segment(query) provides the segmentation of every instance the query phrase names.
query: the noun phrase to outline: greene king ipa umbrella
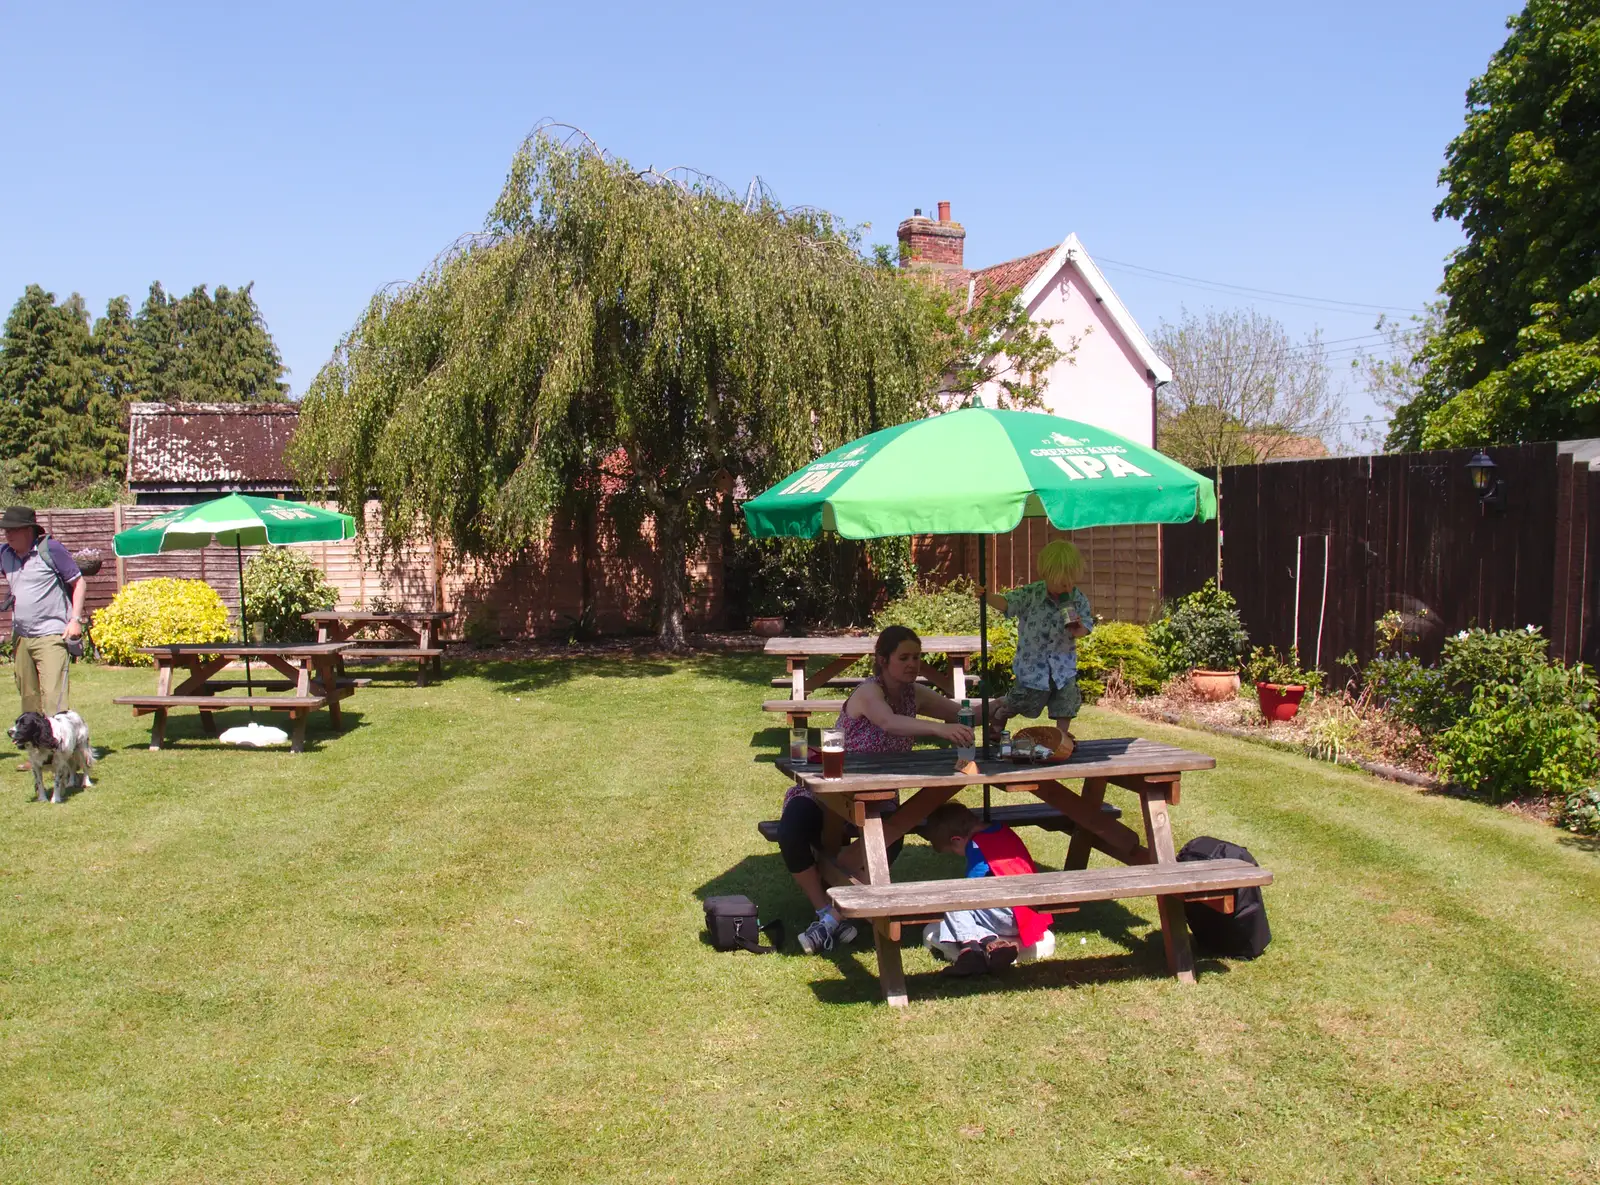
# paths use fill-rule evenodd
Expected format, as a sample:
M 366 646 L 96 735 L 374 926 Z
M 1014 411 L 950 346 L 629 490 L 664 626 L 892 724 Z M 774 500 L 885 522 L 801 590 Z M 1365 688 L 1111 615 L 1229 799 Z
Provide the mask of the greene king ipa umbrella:
M 1040 413 L 971 407 L 878 431 L 827 453 L 744 505 L 745 520 L 754 538 L 814 538 L 827 531 L 852 539 L 929 534 L 978 534 L 980 574 L 986 575 L 985 536 L 1014 530 L 1024 517 L 1042 517 L 1061 530 L 1143 523 L 1178 523 L 1215 518 L 1217 504 L 1212 481 L 1147 447 L 1090 424 Z M 983 670 L 987 673 L 987 605 L 980 591 L 980 629 Z M 988 679 L 984 679 L 983 726 L 988 733 Z
M 239 579 L 240 644 L 249 643 L 242 565 L 242 547 L 350 539 L 357 533 L 353 516 L 291 501 L 232 494 L 207 502 L 171 511 L 113 535 L 114 554 L 121 558 L 203 548 L 213 542 L 235 545 Z M 248 736 L 240 738 L 244 743 L 261 743 L 252 713 Z M 248 655 L 246 659 L 247 697 L 253 697 L 253 682 Z M 288 739 L 279 729 L 259 729 L 260 733 L 272 732 L 280 739 Z

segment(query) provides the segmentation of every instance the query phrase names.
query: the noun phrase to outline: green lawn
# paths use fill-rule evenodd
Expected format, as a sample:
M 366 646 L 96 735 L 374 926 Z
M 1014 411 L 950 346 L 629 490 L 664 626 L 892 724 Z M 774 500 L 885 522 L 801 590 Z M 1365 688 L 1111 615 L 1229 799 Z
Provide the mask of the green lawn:
M 1085 735 L 1151 735 L 1214 753 L 1218 769 L 1186 778 L 1177 838 L 1208 832 L 1246 844 L 1278 877 L 1268 896 L 1275 943 L 1256 963 L 1203 961 L 1196 987 L 1166 978 L 1152 900 L 1115 903 L 1060 920 L 1060 958 L 984 982 L 941 980 L 925 951 L 906 950 L 912 1007 L 893 1012 L 878 1002 L 870 942 L 836 960 L 717 953 L 701 943 L 700 895 L 742 890 L 798 927 L 806 910 L 754 823 L 774 814 L 784 785 L 769 763 L 781 736 L 759 709 L 772 666 L 757 656 L 680 661 L 576 661 L 456 668 L 443 686 L 419 690 L 400 681 L 356 695 L 342 736 L 318 718 L 308 754 L 221 750 L 202 738 L 195 715 L 175 719 L 169 751 L 146 752 L 148 726 L 108 700 L 152 685 L 150 673 L 76 668 L 74 696 L 104 754 L 96 787 L 55 808 L 33 804 L 28 774 L 6 773 L 1 899 L 0 1180 L 477 1181 L 1600 1181 L 1600 853 L 1593 844 L 1481 805 L 1419 792 L 1247 744 L 1089 711 Z M 897 875 L 957 874 L 913 840 Z M 1028 829 L 1035 855 L 1059 867 L 1065 841 Z

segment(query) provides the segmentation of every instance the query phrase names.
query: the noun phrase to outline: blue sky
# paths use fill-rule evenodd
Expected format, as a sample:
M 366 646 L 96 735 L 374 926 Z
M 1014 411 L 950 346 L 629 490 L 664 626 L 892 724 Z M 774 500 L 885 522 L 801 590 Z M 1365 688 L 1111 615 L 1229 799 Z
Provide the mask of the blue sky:
M 824 206 L 889 243 L 899 219 L 946 198 L 967 230 L 967 264 L 980 267 L 1079 235 L 1147 330 L 1189 308 L 1257 304 L 1299 335 L 1320 324 L 1339 367 L 1372 327 L 1378 306 L 1415 310 L 1431 297 L 1458 231 L 1431 218 L 1443 148 L 1461 125 L 1464 89 L 1504 38 L 1511 0 L 1347 0 L 1339 4 L 1060 3 L 1026 6 L 736 5 L 64 4 L 0 2 L 0 108 L 7 112 L 0 197 L 0 300 L 9 305 L 29 282 L 83 294 L 97 313 L 117 293 L 139 301 L 152 278 L 174 290 L 251 281 L 300 394 L 377 286 L 416 275 L 443 246 L 482 223 L 519 140 L 543 117 L 575 123 L 636 165 L 692 165 L 741 188 L 758 173 L 785 203 Z M 1111 263 L 1313 298 L 1314 307 L 1225 293 Z

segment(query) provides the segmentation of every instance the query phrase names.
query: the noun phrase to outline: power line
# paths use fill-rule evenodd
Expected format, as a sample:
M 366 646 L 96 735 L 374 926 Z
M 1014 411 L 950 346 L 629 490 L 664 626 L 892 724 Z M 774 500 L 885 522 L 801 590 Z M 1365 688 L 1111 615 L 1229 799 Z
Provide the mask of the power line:
M 1396 306 L 1366 302 L 1357 302 L 1270 290 L 1172 273 L 1106 257 L 1100 256 L 1095 261 L 1150 279 L 1233 295 L 1246 295 L 1301 307 L 1334 311 L 1375 313 L 1392 312 L 1420 314 L 1422 309 L 1405 306 Z

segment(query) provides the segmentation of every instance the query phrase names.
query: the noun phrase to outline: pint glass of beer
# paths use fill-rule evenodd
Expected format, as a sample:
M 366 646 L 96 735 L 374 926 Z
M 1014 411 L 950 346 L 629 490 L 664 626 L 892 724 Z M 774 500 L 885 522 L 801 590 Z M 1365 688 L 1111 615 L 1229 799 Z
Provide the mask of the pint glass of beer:
M 843 777 L 844 767 L 844 734 L 842 730 L 825 728 L 821 730 L 822 748 L 822 774 L 825 779 L 837 779 Z

